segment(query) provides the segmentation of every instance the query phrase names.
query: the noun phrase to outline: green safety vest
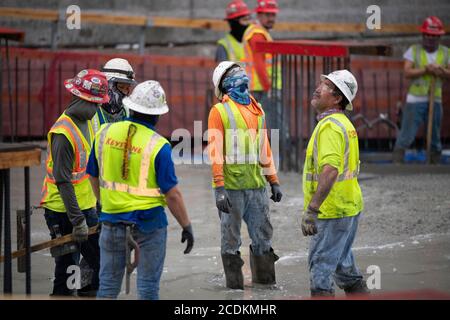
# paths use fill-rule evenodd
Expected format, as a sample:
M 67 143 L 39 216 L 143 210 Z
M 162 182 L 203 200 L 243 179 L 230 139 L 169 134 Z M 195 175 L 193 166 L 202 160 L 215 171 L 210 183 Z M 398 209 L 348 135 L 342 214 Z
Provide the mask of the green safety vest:
M 408 93 L 417 96 L 428 96 L 431 82 L 432 76 L 427 74 L 413 80 L 410 86 Z M 424 68 L 428 64 L 426 52 L 421 45 L 417 45 L 412 46 L 412 51 L 414 62 L 414 68 Z M 436 64 L 446 67 L 448 64 L 448 48 L 439 44 L 438 52 L 437 50 Z M 442 81 L 440 78 L 436 78 L 435 85 L 435 90 L 434 94 L 436 98 L 441 99 L 442 95 Z
M 158 186 L 155 168 L 155 159 L 158 153 L 164 145 L 169 143 L 166 139 L 154 131 L 142 125 L 129 121 L 116 122 L 103 125 L 96 136 L 95 155 L 98 161 L 99 169 L 100 196 L 102 205 L 102 212 L 111 214 L 150 209 L 159 206 L 166 206 L 166 201 Z M 122 174 L 125 147 L 129 128 L 132 123 L 138 128 L 132 138 L 130 151 L 128 155 L 129 174 L 127 180 L 123 179 Z
M 225 49 L 227 53 L 227 56 L 229 61 L 240 62 L 243 60 L 244 54 L 244 50 L 243 45 L 242 43 L 237 41 L 234 36 L 233 36 L 229 33 L 227 33 L 224 37 L 217 41 L 217 44 L 222 45 Z
M 245 31 L 243 37 L 244 56 L 243 61 L 245 63 L 247 75 L 250 79 L 249 90 L 252 91 L 262 91 L 263 89 L 261 82 L 257 73 L 254 65 L 253 52 L 251 47 L 249 41 L 253 36 L 255 34 L 261 34 L 265 37 L 267 41 L 273 41 L 273 40 L 269 32 L 263 27 L 259 24 L 250 24 Z M 272 81 L 272 54 L 268 53 L 265 53 L 266 70 L 270 81 Z M 279 61 L 277 64 L 276 84 L 275 89 L 281 90 L 282 86 L 282 81 L 281 64 Z
M 238 108 L 233 101 L 230 99 L 223 103 L 219 103 L 215 105 L 220 114 L 224 129 L 225 136 L 224 139 L 224 163 L 223 168 L 225 189 L 235 190 L 254 189 L 264 188 L 266 184 L 259 161 L 265 135 L 264 124 L 264 115 L 258 116 L 258 130 L 254 134 L 253 138 L 248 127 Z
M 324 118 L 317 124 L 309 141 L 306 151 L 306 157 L 304 165 L 303 174 L 304 210 L 306 210 L 313 196 L 317 190 L 319 174 L 320 174 L 318 165 L 321 160 L 321 149 L 326 148 L 326 143 L 333 143 L 333 137 L 325 135 L 332 130 L 340 132 L 344 145 L 341 151 L 341 165 L 338 169 L 338 177 L 329 194 L 320 207 L 321 212 L 318 217 L 321 219 L 338 218 L 347 217 L 356 215 L 363 210 L 363 203 L 362 194 L 357 179 L 359 172 L 359 150 L 357 133 L 353 125 L 343 113 L 335 113 Z
M 109 123 L 121 121 L 125 119 L 126 115 L 126 113 L 124 109 L 123 109 L 117 114 L 113 117 L 104 111 L 102 107 L 99 107 L 93 118 L 91 120 L 94 132 L 95 133 L 97 133 L 102 125 L 106 123 Z
M 40 205 L 55 212 L 66 212 L 66 208 L 58 190 L 53 173 L 53 163 L 51 149 L 51 139 L 53 134 L 63 134 L 70 143 L 73 149 L 74 160 L 71 179 L 71 182 L 73 186 L 78 204 L 81 210 L 85 210 L 95 207 L 96 203 L 96 199 L 89 181 L 89 176 L 86 172 L 87 163 L 91 149 L 91 146 L 85 138 L 83 134 L 70 117 L 63 113 L 54 124 L 47 135 L 48 143 L 47 148 L 46 171 L 46 176 L 44 180 Z M 90 137 L 90 141 L 93 141 L 94 133 L 90 121 L 88 121 L 88 129 Z

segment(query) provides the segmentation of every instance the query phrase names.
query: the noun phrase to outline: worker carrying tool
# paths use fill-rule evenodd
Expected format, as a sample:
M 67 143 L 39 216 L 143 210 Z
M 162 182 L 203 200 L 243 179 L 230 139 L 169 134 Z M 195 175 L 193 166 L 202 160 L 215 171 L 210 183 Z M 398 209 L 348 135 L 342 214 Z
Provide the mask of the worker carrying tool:
M 440 44 L 440 39 L 445 33 L 443 24 L 439 18 L 435 16 L 430 16 L 425 19 L 420 30 L 422 34 L 422 43 L 413 45 L 404 53 L 404 72 L 407 79 L 411 80 L 410 85 L 406 99 L 406 104 L 402 110 L 402 116 L 401 127 L 398 134 L 393 153 L 393 163 L 403 163 L 406 149 L 410 147 L 414 140 L 418 129 L 420 125 L 428 120 L 431 125 L 431 163 L 440 163 L 442 148 L 440 136 L 442 117 L 442 80 L 450 78 L 449 53 L 449 48 Z M 429 109 L 432 109 L 432 116 L 429 120 Z M 431 89 L 434 83 L 434 90 Z
M 94 191 L 102 206 L 100 217 L 102 228 L 100 236 L 101 265 L 100 278 L 100 286 L 97 297 L 115 299 L 119 294 L 126 265 L 131 263 L 126 251 L 131 240 L 127 236 L 127 227 L 131 228 L 130 232 L 138 246 L 139 254 L 137 265 L 137 290 L 139 299 L 159 299 L 159 285 L 165 259 L 168 221 L 164 208 L 166 204 L 182 228 L 182 242 L 188 242 L 184 254 L 190 253 L 194 243 L 193 231 L 178 184 L 173 161 L 171 155 L 171 146 L 167 140 L 156 132 L 155 127 L 161 115 L 169 111 L 164 90 L 157 81 L 149 80 L 137 85 L 130 96 L 123 99 L 124 106 L 130 110 L 130 116 L 123 121 L 104 125 L 96 135 L 93 152 L 90 157 L 87 171 L 90 176 Z
M 256 43 L 261 42 L 273 41 L 272 37 L 269 32 L 274 27 L 279 9 L 278 4 L 276 0 L 257 0 L 257 6 L 254 10 L 257 16 L 257 21 L 251 24 L 245 31 L 243 36 L 244 56 L 243 62 L 246 64 L 246 72 L 249 78 L 249 89 L 251 93 L 263 106 L 266 116 L 266 120 L 270 129 L 283 129 L 281 122 L 281 90 L 282 86 L 281 71 L 281 64 L 277 64 L 276 74 L 272 75 L 272 54 L 260 52 L 256 52 Z M 275 84 L 271 83 L 275 80 Z
M 357 93 L 358 87 L 355 77 L 348 70 L 339 70 L 326 75 L 322 75 L 320 83 L 314 92 L 311 103 L 317 114 L 318 123 L 315 128 L 307 146 L 303 172 L 304 212 L 301 224 L 303 236 L 313 236 L 310 243 L 308 260 L 310 274 L 311 296 L 334 296 L 334 289 L 333 278 L 337 285 L 348 294 L 357 293 L 369 293 L 366 284 L 356 265 L 351 248 L 356 235 L 360 213 L 363 209 L 363 199 L 357 178 L 359 171 L 359 150 L 357 132 L 343 110 L 353 110 L 352 101 Z
M 113 58 L 105 63 L 104 67 L 102 68 L 102 72 L 105 74 L 108 81 L 108 89 L 109 101 L 105 103 L 98 110 L 92 120 L 95 134 L 104 123 L 111 123 L 124 120 L 126 116 L 126 111 L 123 106 L 123 98 L 130 95 L 132 91 L 132 87 L 136 84 L 135 75 L 133 69 L 127 60 L 120 58 Z
M 79 72 L 73 79 L 69 79 L 64 82 L 64 86 L 73 96 L 69 105 L 51 128 L 47 136 L 48 142 L 47 150 L 46 171 L 42 192 L 41 206 L 45 208 L 45 217 L 52 238 L 72 233 L 74 241 L 79 242 L 80 252 L 94 272 L 91 285 L 87 288 L 82 288 L 77 294 L 82 295 L 95 295 L 98 288 L 99 257 L 98 234 L 94 234 L 88 237 L 88 227 L 98 225 L 98 219 L 96 211 L 96 199 L 86 173 L 87 162 L 94 136 L 91 120 L 97 110 L 98 106 L 109 101 L 107 92 L 108 86 L 105 75 L 97 70 L 87 69 Z M 68 250 L 55 257 L 55 270 L 52 295 L 73 295 L 75 291 L 67 287 L 66 281 L 70 275 L 66 272 L 69 266 L 78 265 L 79 253 L 72 253 Z
M 243 0 L 233 0 L 226 6 L 226 15 L 225 19 L 228 23 L 231 31 L 217 42 L 216 62 L 227 61 L 234 61 L 236 62 L 243 61 L 244 57 L 244 50 L 242 40 L 245 31 L 251 22 L 251 12 Z
M 274 263 L 279 259 L 273 250 L 271 244 L 273 229 L 270 220 L 268 195 L 266 189 L 266 180 L 270 183 L 272 194 L 271 199 L 275 202 L 279 202 L 283 198 L 276 172 L 268 139 L 263 110 L 259 103 L 248 92 L 248 78 L 242 65 L 231 61 L 223 61 L 214 69 L 213 80 L 215 94 L 220 102 L 213 106 L 210 112 L 208 122 L 208 130 L 209 156 L 212 164 L 213 184 L 217 206 L 221 223 L 221 252 L 227 287 L 233 289 L 244 289 L 242 267 L 244 263 L 240 254 L 241 239 L 240 232 L 242 219 L 246 222 L 251 240 L 250 251 L 250 262 L 253 283 L 266 284 L 276 284 Z

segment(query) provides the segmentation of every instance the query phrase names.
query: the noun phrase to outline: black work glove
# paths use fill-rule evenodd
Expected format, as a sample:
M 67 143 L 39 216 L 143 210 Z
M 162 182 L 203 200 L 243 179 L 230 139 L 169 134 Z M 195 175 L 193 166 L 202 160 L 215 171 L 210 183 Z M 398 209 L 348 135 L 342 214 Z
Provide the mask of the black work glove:
M 230 200 L 224 187 L 217 187 L 216 189 L 215 187 L 216 193 L 216 205 L 219 210 L 226 213 L 230 213 L 232 206 Z
M 72 236 L 74 241 L 79 242 L 83 242 L 88 240 L 88 237 L 89 227 L 88 227 L 85 219 L 83 219 L 82 222 L 75 226 L 73 226 Z
M 282 193 L 279 184 L 274 183 L 274 184 L 271 185 L 271 189 L 272 195 L 270 198 L 271 199 L 275 202 L 280 202 L 282 197 Z
M 317 234 L 317 224 L 318 214 L 321 212 L 318 210 L 314 210 L 309 205 L 307 209 L 303 214 L 301 226 L 303 235 L 306 236 L 312 236 L 316 234 Z
M 192 249 L 194 244 L 194 237 L 192 227 L 190 223 L 189 225 L 183 228 L 181 242 L 184 243 L 187 239 L 187 246 L 185 250 L 184 249 L 184 254 L 188 254 Z

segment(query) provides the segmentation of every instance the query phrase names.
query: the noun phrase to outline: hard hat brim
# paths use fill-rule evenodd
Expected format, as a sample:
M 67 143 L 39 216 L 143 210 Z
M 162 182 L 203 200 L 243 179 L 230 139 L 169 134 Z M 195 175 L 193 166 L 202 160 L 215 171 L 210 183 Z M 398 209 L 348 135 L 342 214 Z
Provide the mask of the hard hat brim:
M 279 9 L 272 8 L 274 9 L 255 9 L 255 13 L 278 13 L 279 11 Z
M 352 111 L 353 109 L 353 105 L 351 99 L 351 97 L 346 94 L 344 90 L 338 85 L 332 79 L 326 75 L 323 74 L 320 76 L 321 80 L 327 79 L 331 81 L 340 91 L 346 98 L 349 103 L 346 105 L 345 109 L 349 111 Z
M 137 83 L 137 81 L 133 79 L 128 79 L 116 77 L 111 77 L 108 81 L 127 84 L 133 85 Z
M 436 35 L 445 35 L 445 31 L 444 30 L 440 30 L 432 31 L 422 28 L 420 29 L 421 33 L 425 34 Z
M 102 97 L 104 98 L 97 97 L 93 95 L 79 91 L 78 89 L 74 87 L 73 83 L 73 79 L 68 79 L 64 81 L 64 86 L 67 91 L 76 96 L 84 100 L 89 102 L 103 104 L 109 102 L 110 99 L 108 94 L 107 93 Z
M 224 69 L 224 70 L 217 84 L 214 89 L 215 96 L 220 100 L 222 99 L 223 95 L 221 91 L 219 90 L 219 86 L 222 81 L 223 77 L 226 73 L 228 70 L 237 65 L 238 66 L 245 69 L 245 63 L 239 62 L 233 62 L 228 68 Z
M 162 107 L 158 108 L 153 108 L 151 109 L 147 107 L 145 107 L 134 102 L 129 98 L 131 97 L 124 97 L 123 102 L 124 106 L 131 110 L 144 114 L 155 115 L 161 115 L 169 112 L 169 108 L 167 104 Z

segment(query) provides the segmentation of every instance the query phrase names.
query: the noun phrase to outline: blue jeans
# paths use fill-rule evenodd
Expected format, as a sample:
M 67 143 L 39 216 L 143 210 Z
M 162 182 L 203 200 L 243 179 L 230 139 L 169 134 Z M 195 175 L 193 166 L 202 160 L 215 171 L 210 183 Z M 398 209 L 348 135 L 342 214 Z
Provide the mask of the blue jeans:
M 428 120 L 428 102 L 424 102 L 422 103 L 408 103 L 403 109 L 401 128 L 398 135 L 395 145 L 395 149 L 406 149 L 410 147 L 415 138 L 418 128 L 424 122 L 426 127 Z M 433 120 L 432 127 L 432 134 L 431 149 L 437 152 L 441 152 L 442 148 L 440 136 L 442 117 L 442 104 L 435 101 L 434 106 Z
M 78 265 L 79 261 L 79 253 L 63 255 L 55 258 L 55 268 L 52 295 L 70 295 L 74 292 L 67 287 L 67 280 L 70 275 L 67 272 L 68 267 L 72 265 Z M 98 275 L 100 262 L 100 251 L 98 243 L 99 237 L 97 233 L 89 236 L 88 240 L 79 244 L 80 251 L 83 257 L 93 271 L 91 283 L 92 288 L 97 290 L 99 283 Z M 56 237 L 53 232 L 53 226 L 58 225 L 61 235 L 72 234 L 72 225 L 66 213 L 55 212 L 46 208 L 44 216 L 48 227 L 51 232 L 52 239 Z M 94 226 L 98 224 L 98 217 L 95 208 L 84 210 L 82 212 L 86 219 L 86 223 L 90 227 Z
M 350 287 L 363 279 L 363 278 L 356 265 L 351 248 L 354 241 L 357 230 L 359 218 L 359 213 L 357 216 L 332 219 L 319 219 L 317 224 L 318 232 L 311 240 L 308 259 L 310 275 L 310 285 L 312 293 L 323 292 L 334 293 L 334 289 L 333 276 L 337 286 L 343 289 Z
M 237 254 L 241 245 L 241 237 L 240 232 L 242 219 L 246 222 L 250 238 L 253 251 L 255 255 L 261 255 L 270 252 L 273 229 L 270 222 L 269 209 L 269 199 L 265 188 L 259 189 L 235 190 L 227 190 L 232 206 L 231 213 L 220 212 L 221 222 L 221 254 Z
M 141 300 L 159 300 L 159 293 L 160 279 L 162 274 L 166 251 L 167 227 L 154 230 L 149 233 L 144 233 L 135 228 L 133 231 L 133 237 L 138 244 L 140 251 L 139 262 L 137 268 L 137 284 L 138 298 Z M 99 241 L 100 247 L 100 287 L 97 294 L 97 298 L 105 298 L 116 299 L 120 292 L 123 278 L 126 266 L 126 249 L 125 245 L 126 233 L 126 228 L 124 224 L 119 223 L 112 226 L 103 223 Z

